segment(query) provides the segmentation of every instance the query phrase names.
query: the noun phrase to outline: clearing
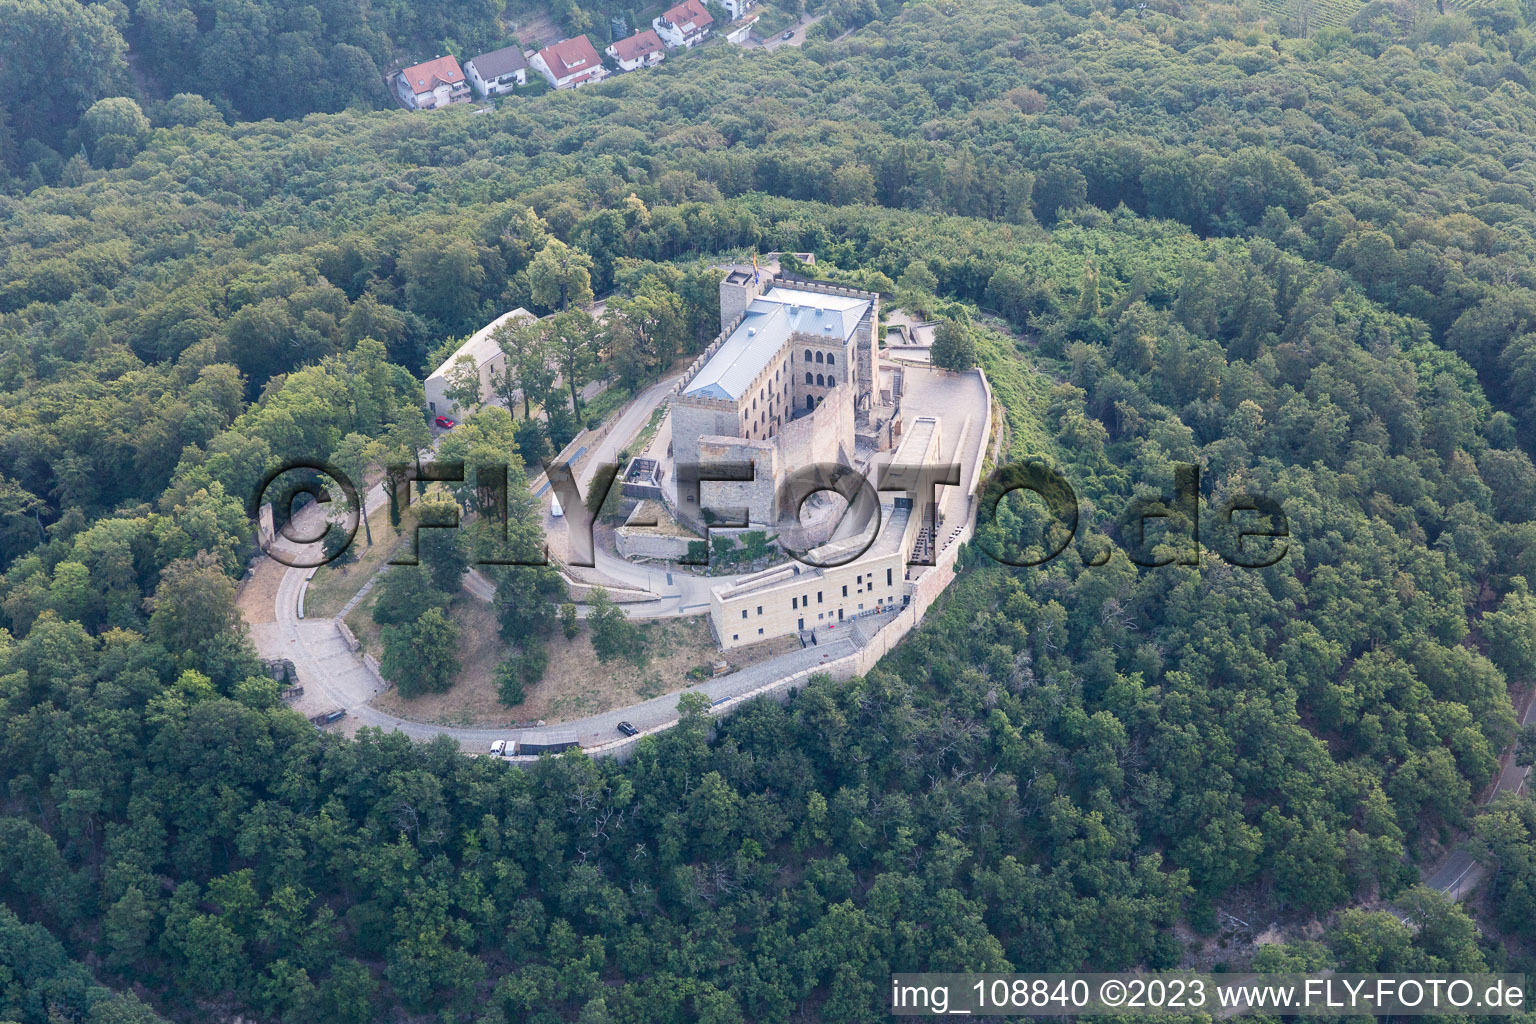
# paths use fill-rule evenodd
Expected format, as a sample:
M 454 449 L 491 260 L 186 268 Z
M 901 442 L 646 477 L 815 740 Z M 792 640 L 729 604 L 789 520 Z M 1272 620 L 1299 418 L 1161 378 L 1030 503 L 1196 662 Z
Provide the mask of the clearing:
M 514 708 L 499 703 L 494 670 L 506 652 L 499 638 L 493 606 L 461 592 L 450 605 L 449 615 L 461 628 L 461 670 L 451 690 L 405 700 L 393 689 L 371 702 L 381 710 L 410 720 L 449 726 L 490 727 L 542 720 L 554 724 L 634 704 L 703 681 L 713 660 L 722 658 L 704 616 L 635 621 L 651 657 L 642 667 L 624 658 L 602 663 L 593 650 L 585 621 L 574 641 L 557 631 L 545 644 L 550 660 L 543 681 L 527 689 L 526 699 Z M 370 618 L 376 595 L 372 591 L 346 619 L 365 651 L 378 657 L 381 651 L 380 627 Z M 800 648 L 796 637 L 787 637 L 732 651 L 728 659 L 733 670 Z

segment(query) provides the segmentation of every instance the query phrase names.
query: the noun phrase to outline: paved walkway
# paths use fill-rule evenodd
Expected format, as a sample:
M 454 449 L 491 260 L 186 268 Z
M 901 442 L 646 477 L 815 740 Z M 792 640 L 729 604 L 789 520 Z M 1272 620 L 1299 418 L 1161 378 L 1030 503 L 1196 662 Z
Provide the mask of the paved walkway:
M 582 746 L 594 746 L 618 739 L 617 723 L 627 720 L 643 732 L 676 722 L 678 698 L 685 692 L 702 692 L 717 704 L 856 652 L 856 636 L 847 635 L 798 650 L 688 688 L 626 707 L 547 727 L 522 729 L 445 726 L 402 719 L 372 706 L 371 701 L 390 687 L 359 654 L 350 648 L 340 630 L 340 618 L 300 618 L 299 603 L 311 569 L 287 567 L 268 556 L 255 569 L 256 576 L 280 574 L 270 621 L 263 610 L 242 605 L 256 650 L 262 658 L 291 660 L 305 693 L 304 704 L 317 710 L 341 708 L 361 725 L 397 731 L 420 741 L 446 735 L 473 751 L 487 748 L 492 740 L 515 737 L 527 741 L 556 734 L 575 733 Z M 599 550 L 597 573 L 621 584 L 658 593 L 660 599 L 625 608 L 632 617 L 696 614 L 708 607 L 709 589 L 734 577 L 698 577 L 635 565 Z M 576 476 L 584 492 L 599 464 L 616 461 L 617 454 L 644 425 L 677 381 L 673 376 L 643 391 L 622 413 L 604 439 L 595 445 Z M 473 571 L 466 577 L 465 590 L 484 601 L 494 597 L 493 585 Z M 280 536 L 273 547 L 293 555 L 311 555 L 315 545 L 298 545 Z M 388 501 L 382 485 L 374 485 L 364 498 L 370 514 Z M 320 506 L 310 505 L 295 518 L 307 534 L 315 517 L 325 514 Z M 559 525 L 546 513 L 546 530 Z M 536 492 L 542 473 L 532 482 Z

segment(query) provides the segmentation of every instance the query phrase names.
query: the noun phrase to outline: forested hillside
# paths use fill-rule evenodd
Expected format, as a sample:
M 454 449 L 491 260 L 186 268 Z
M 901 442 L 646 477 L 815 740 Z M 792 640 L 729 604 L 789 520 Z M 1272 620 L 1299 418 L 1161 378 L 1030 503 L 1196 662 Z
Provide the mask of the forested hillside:
M 916 2 L 841 41 L 761 54 L 714 46 L 657 69 L 483 113 L 360 111 L 257 124 L 188 116 L 145 127 L 112 170 L 75 161 L 40 189 L 17 159 L 0 206 L 0 831 L 0 1020 L 260 1020 L 878 1021 L 891 970 L 1167 967 L 1183 963 L 1402 970 L 1524 968 L 1536 937 L 1536 811 L 1525 797 L 1478 809 L 1536 675 L 1536 291 L 1531 12 L 1510 0 L 1454 10 L 1377 2 L 1307 38 L 1231 6 Z M 868 677 L 709 720 L 698 703 L 626 765 L 566 755 L 523 770 L 396 735 L 338 739 L 285 710 L 239 631 L 233 589 L 252 550 L 245 500 L 277 460 L 411 451 L 425 435 L 419 378 L 450 343 L 515 305 L 553 312 L 568 280 L 688 311 L 662 346 L 608 352 L 612 371 L 642 378 L 707 342 L 717 318 L 709 260 L 768 250 L 815 252 L 822 274 L 879 288 L 964 325 L 1004 409 L 1009 456 L 1045 458 L 1071 480 L 1083 504 L 1082 553 L 1092 557 L 1131 497 L 1172 486 L 1173 462 L 1201 463 L 1206 497 L 1258 490 L 1281 501 L 1291 525 L 1288 556 L 1272 567 L 1137 568 L 1120 555 L 1091 568 L 1075 547 L 1043 568 L 1006 568 L 977 551 L 927 623 Z M 1419 887 L 1422 869 L 1465 836 L 1498 874 L 1466 909 Z M 1215 940 L 1232 905 L 1288 940 L 1256 951 Z M 1027 506 L 1008 506 L 981 539 L 996 546 L 1038 528 Z M 569 422 L 517 434 L 528 462 Z

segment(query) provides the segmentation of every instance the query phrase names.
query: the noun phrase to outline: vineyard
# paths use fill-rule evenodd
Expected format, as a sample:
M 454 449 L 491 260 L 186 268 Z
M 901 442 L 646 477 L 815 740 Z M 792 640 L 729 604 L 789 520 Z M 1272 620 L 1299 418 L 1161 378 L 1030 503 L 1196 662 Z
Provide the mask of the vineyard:
M 1258 0 L 1258 8 L 1275 23 L 1275 27 L 1289 34 L 1308 34 L 1322 27 L 1347 27 L 1349 20 L 1365 5 L 1359 0 Z

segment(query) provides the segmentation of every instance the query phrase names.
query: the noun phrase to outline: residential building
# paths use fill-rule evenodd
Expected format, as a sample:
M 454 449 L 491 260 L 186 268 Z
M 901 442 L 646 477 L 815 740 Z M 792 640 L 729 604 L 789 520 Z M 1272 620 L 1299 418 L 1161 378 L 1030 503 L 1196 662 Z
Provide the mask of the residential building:
M 405 69 L 396 74 L 395 85 L 398 96 L 407 107 L 420 110 L 440 109 L 453 103 L 468 102 L 471 97 L 469 85 L 457 60 L 449 54 Z
M 647 29 L 625 39 L 619 40 L 607 47 L 605 52 L 614 59 L 622 71 L 630 71 L 643 67 L 649 67 L 661 62 L 665 55 L 665 47 L 655 29 Z
M 478 55 L 465 63 L 464 69 L 471 84 L 483 95 L 489 97 L 510 94 L 516 85 L 525 85 L 528 62 L 519 46 L 511 46 Z
M 501 316 L 479 330 L 443 361 L 425 381 L 425 399 L 433 416 L 444 416 L 459 420 L 474 410 L 460 408 L 447 396 L 452 372 L 464 357 L 473 361 L 481 380 L 480 404 L 489 404 L 495 397 L 495 384 L 505 365 L 505 354 L 493 336 L 496 329 L 504 324 L 523 318 L 533 319 L 529 311 L 520 307 Z
M 713 18 L 705 9 L 701 0 L 684 0 L 653 20 L 652 26 L 668 48 L 691 47 L 701 42 L 710 34 Z
M 743 18 L 746 14 L 758 5 L 756 0 L 719 0 L 720 5 L 729 15 L 733 21 Z
M 589 82 L 599 81 L 608 74 L 591 43 L 585 36 L 578 36 L 556 43 L 537 53 L 530 62 L 530 66 L 539 72 L 557 89 L 574 88 Z

